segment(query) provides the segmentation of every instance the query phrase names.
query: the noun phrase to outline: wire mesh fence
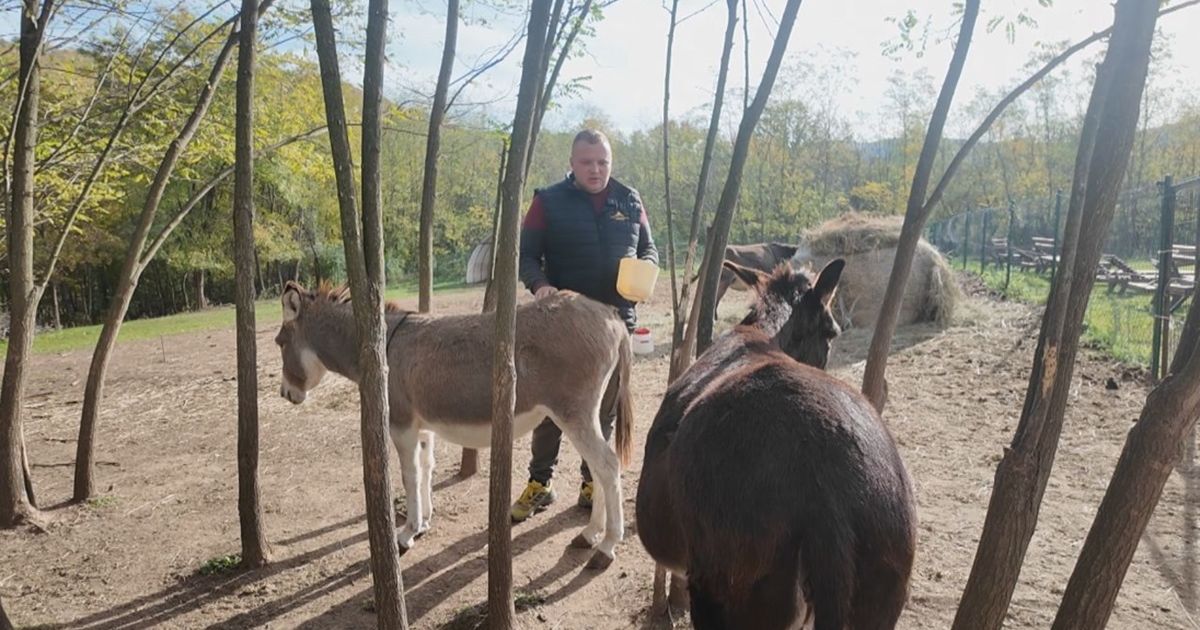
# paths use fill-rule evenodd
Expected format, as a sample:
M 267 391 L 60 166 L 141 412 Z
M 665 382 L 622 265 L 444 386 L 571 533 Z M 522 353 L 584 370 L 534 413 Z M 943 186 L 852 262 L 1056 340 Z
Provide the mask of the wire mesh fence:
M 1122 361 L 1147 367 L 1155 377 L 1163 372 L 1176 347 L 1188 304 L 1195 292 L 1197 246 L 1200 242 L 1200 177 L 1178 182 L 1169 178 L 1155 185 L 1122 193 L 1116 208 L 1085 317 L 1084 341 Z M 978 208 L 928 223 L 925 237 L 949 258 L 953 267 L 979 274 L 989 287 L 1013 299 L 1044 305 L 1058 265 L 1067 199 L 1060 193 L 1040 202 L 1005 208 Z

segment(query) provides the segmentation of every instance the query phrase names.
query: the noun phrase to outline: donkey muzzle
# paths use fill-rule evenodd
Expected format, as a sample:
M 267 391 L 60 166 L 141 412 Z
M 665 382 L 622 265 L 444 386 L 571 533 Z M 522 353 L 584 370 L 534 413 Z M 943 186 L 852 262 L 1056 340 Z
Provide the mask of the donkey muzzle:
M 280 391 L 281 396 L 294 404 L 300 404 L 304 402 L 306 398 L 306 393 L 302 390 L 296 388 L 290 387 L 288 383 L 284 382 L 281 386 Z

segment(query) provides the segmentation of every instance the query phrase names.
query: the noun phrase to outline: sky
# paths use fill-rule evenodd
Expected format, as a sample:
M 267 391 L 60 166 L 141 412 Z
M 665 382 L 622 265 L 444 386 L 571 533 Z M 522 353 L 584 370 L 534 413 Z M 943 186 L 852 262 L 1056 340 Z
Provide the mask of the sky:
M 802 4 L 787 50 L 787 61 L 805 61 L 823 69 L 842 59 L 834 99 L 839 109 L 864 129 L 887 112 L 888 78 L 897 71 L 913 72 L 923 68 L 939 87 L 950 57 L 957 23 L 950 0 L 910 0 L 901 3 L 884 0 L 808 0 Z M 649 128 L 661 120 L 666 41 L 669 13 L 662 0 L 621 0 L 607 9 L 583 57 L 570 59 L 563 71 L 566 77 L 588 76 L 589 91 L 570 101 L 547 119 L 547 125 L 572 125 L 588 114 L 601 113 L 623 132 Z M 1054 0 L 1049 8 L 1034 0 L 992 0 L 984 4 L 958 93 L 964 99 L 982 88 L 994 91 L 1015 85 L 1031 72 L 1022 70 L 1039 43 L 1076 41 L 1112 24 L 1111 4 L 1100 0 Z M 671 112 L 706 119 L 715 86 L 726 16 L 725 3 L 708 0 L 680 0 L 680 16 L 697 13 L 678 26 L 672 72 Z M 431 93 L 440 59 L 445 19 L 445 0 L 392 0 L 392 43 L 389 50 L 393 91 L 409 85 Z M 1161 72 L 1164 84 L 1195 93 L 1200 84 L 1200 6 L 1180 11 L 1159 21 L 1171 54 Z M 516 97 L 523 43 L 509 59 L 464 95 L 464 100 L 490 102 L 485 111 L 498 120 L 510 120 Z M 775 20 L 782 12 L 784 0 L 748 0 L 751 89 L 759 82 L 776 28 Z M 460 27 L 456 77 L 483 51 L 509 40 L 525 16 L 514 15 Z M 883 43 L 898 40 L 899 28 L 888 19 L 901 18 L 909 8 L 930 30 L 923 56 L 907 51 L 895 60 L 882 54 Z M 1011 43 L 1002 28 L 985 32 L 991 17 L 1013 19 L 1023 11 L 1037 22 L 1036 26 L 1018 26 Z M 744 78 L 740 22 L 729 85 L 742 86 Z M 1097 55 L 1104 45 L 1094 44 L 1073 63 L 1078 72 L 1087 54 Z
M 951 0 L 804 0 L 788 46 L 785 64 L 802 62 L 834 74 L 829 96 L 860 137 L 871 138 L 886 134 L 880 122 L 889 116 L 888 79 L 897 72 L 925 72 L 933 89 L 941 84 L 958 27 Z M 562 79 L 585 78 L 587 89 L 547 115 L 545 126 L 562 129 L 577 125 L 585 116 L 600 115 L 622 132 L 649 129 L 661 121 L 669 0 L 620 0 L 606 9 L 586 47 L 586 55 L 568 60 Z M 1040 44 L 1077 41 L 1112 24 L 1111 3 L 1104 0 L 1053 0 L 1044 8 L 1039 0 L 988 0 L 983 7 L 956 99 L 956 111 L 981 88 L 994 92 L 1013 86 L 1030 73 L 1024 67 Z M 391 0 L 388 58 L 385 87 L 390 98 L 427 102 L 435 83 L 444 37 L 446 0 Z M 689 16 L 677 28 L 671 90 L 671 116 L 706 121 L 711 107 L 726 17 L 725 3 L 718 0 L 679 0 L 679 16 Z M 1178 95 L 1189 94 L 1200 100 L 1200 14 L 1199 5 L 1174 13 L 1158 22 L 1168 57 L 1156 61 L 1156 82 Z M 454 76 L 460 76 L 483 56 L 523 32 L 526 15 L 520 7 L 503 14 L 482 11 L 475 0 L 463 0 L 467 20 L 461 27 Z M 505 61 L 463 92 L 459 104 L 476 104 L 468 113 L 484 115 L 497 124 L 510 124 L 519 81 L 523 41 Z M 751 89 L 759 82 L 785 0 L 748 0 Z M 923 25 L 929 25 L 929 38 L 922 55 L 907 51 L 892 59 L 882 53 L 884 43 L 897 41 L 899 29 L 893 20 L 901 17 L 911 9 Z M 986 32 L 991 18 L 1012 19 L 1023 12 L 1036 21 L 1036 26 L 1019 25 L 1011 42 L 1002 28 Z M 740 91 L 744 81 L 742 33 L 740 21 L 728 84 Z M 15 3 L 0 1 L 0 37 L 11 37 L 16 31 Z M 1084 63 L 1100 54 L 1104 44 L 1096 44 L 1062 68 L 1077 77 L 1083 74 Z M 349 81 L 361 76 L 361 70 L 349 64 L 342 73 Z M 737 107 L 727 107 L 727 125 L 736 125 Z M 952 114 L 950 133 L 959 132 Z M 1078 104 L 1086 94 L 1069 95 Z M 211 6 L 207 0 L 196 0 L 196 6 Z

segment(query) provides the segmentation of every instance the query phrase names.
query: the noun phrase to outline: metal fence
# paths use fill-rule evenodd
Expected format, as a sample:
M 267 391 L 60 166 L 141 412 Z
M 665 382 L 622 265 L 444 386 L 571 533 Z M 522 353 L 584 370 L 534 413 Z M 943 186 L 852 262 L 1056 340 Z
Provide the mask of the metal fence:
M 1085 323 L 1085 339 L 1119 359 L 1148 367 L 1155 378 L 1163 374 L 1176 347 L 1187 305 L 1195 292 L 1197 247 L 1200 243 L 1200 176 L 1177 182 L 1171 176 L 1156 185 L 1125 191 L 1120 197 L 1104 249 Z M 948 256 L 953 267 L 979 273 L 991 287 L 1019 299 L 1044 303 L 1058 266 L 1062 226 L 1065 219 L 1067 199 L 1061 191 L 1042 202 L 1004 208 L 978 208 L 928 223 L 925 237 Z

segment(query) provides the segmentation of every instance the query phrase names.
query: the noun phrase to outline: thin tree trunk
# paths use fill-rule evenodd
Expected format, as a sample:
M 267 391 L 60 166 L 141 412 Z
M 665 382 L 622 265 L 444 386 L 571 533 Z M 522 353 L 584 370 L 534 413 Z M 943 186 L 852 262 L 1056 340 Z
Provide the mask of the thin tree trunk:
M 495 268 L 499 239 L 499 224 L 503 198 L 504 181 L 509 143 L 506 138 L 502 143 L 499 159 L 498 177 L 494 211 L 492 220 L 491 259 L 489 266 L 488 279 L 485 290 L 482 312 L 486 313 L 495 311 L 497 298 L 495 282 Z M 463 448 L 461 458 L 459 473 L 460 478 L 466 478 L 477 474 L 479 467 L 479 453 L 477 449 Z
M 312 0 L 311 5 L 337 188 L 346 261 L 352 294 L 352 303 L 359 336 L 360 397 L 364 479 L 374 598 L 380 628 L 408 628 L 392 505 L 386 438 L 388 400 L 386 351 L 382 295 L 385 287 L 379 169 L 380 112 L 387 13 L 387 0 L 370 0 L 368 11 L 366 59 L 363 82 L 362 179 L 363 208 L 361 236 L 358 218 L 352 162 L 331 12 L 328 0 Z
M 1022 415 L 1013 441 L 997 468 L 991 500 L 972 569 L 955 621 L 954 628 L 999 628 L 1004 619 L 1037 518 L 1046 484 L 1052 468 L 1070 387 L 1083 319 L 1105 236 L 1108 230 L 1131 152 L 1148 65 L 1158 5 L 1131 0 L 1117 0 L 1113 33 L 1105 59 L 1099 68 L 1080 141 L 1061 261 L 1043 321 Z
M 790 38 L 801 0 L 788 0 L 780 19 L 780 23 L 764 73 L 753 100 L 742 119 L 734 145 L 729 172 L 719 201 L 710 236 L 710 250 L 705 259 L 705 280 L 699 295 L 701 302 L 697 335 L 697 350 L 701 353 L 711 344 L 715 310 L 715 297 L 725 250 L 740 192 L 742 176 L 750 145 L 756 127 L 768 100 Z
M 34 508 L 38 508 L 39 506 L 34 487 L 31 469 L 23 431 L 20 437 L 21 449 L 21 461 L 23 481 L 23 485 L 29 505 Z
M 491 312 L 495 310 L 496 302 L 496 296 L 494 288 L 495 282 L 495 264 L 499 239 L 499 224 L 503 198 L 503 190 L 507 156 L 509 148 L 509 139 L 505 137 L 502 141 L 499 164 L 494 211 L 492 220 L 491 261 L 489 268 L 489 279 L 485 289 L 483 312 Z
M 216 59 L 206 82 L 188 119 L 169 147 L 160 164 L 148 192 L 137 224 L 128 244 L 117 287 L 91 361 L 81 413 L 81 424 L 77 447 L 73 499 L 82 502 L 94 494 L 94 446 L 99 404 L 103 397 L 104 381 L 108 364 L 121 324 L 127 311 L 139 278 L 145 267 L 139 264 L 139 258 L 165 191 L 178 160 L 189 144 L 214 97 L 216 88 L 238 40 L 238 29 L 235 23 Z M 259 16 L 269 6 L 272 0 L 264 0 L 259 6 Z
M 703 208 L 716 144 L 733 46 L 736 32 L 737 16 L 737 0 L 727 0 L 727 19 L 720 65 L 710 121 L 706 136 L 689 230 L 688 245 L 684 267 L 684 277 L 678 300 L 681 310 L 689 308 L 689 292 L 703 215 Z M 684 340 L 681 346 L 673 350 L 671 373 L 677 375 L 685 371 L 692 361 L 697 338 L 697 327 L 690 323 L 684 332 L 673 330 L 672 338 L 680 337 Z M 708 246 L 708 238 L 706 237 L 706 251 Z
M 743 113 L 749 109 L 750 99 L 749 93 L 750 89 L 750 46 L 748 28 L 748 12 L 746 0 L 741 0 L 743 17 L 742 22 L 743 39 L 744 81 L 743 106 Z
M 677 20 L 678 0 L 672 0 L 667 41 L 664 84 L 662 134 L 663 143 L 664 206 L 667 220 L 667 258 L 670 272 L 672 303 L 672 352 L 676 351 L 682 343 L 682 321 L 677 284 L 676 255 L 670 187 L 670 118 L 669 114 L 670 84 L 674 38 Z M 652 612 L 657 615 L 668 613 L 667 572 L 665 567 L 656 563 L 654 580 L 652 586 Z M 679 375 L 674 372 L 676 362 L 672 360 L 668 377 L 668 385 Z
M 433 222 L 436 197 L 438 160 L 440 147 L 441 127 L 445 116 L 447 96 L 455 54 L 458 23 L 459 0 L 448 0 L 447 20 L 443 53 L 432 106 L 430 112 L 426 146 L 419 224 L 419 312 L 426 313 L 431 310 L 431 300 L 433 265 Z
M 194 297 L 197 311 L 205 310 L 209 307 L 205 292 L 205 283 L 206 273 L 204 269 L 196 269 L 192 271 L 192 293 Z
M 509 506 L 512 478 L 512 438 L 516 388 L 515 345 L 515 321 L 519 217 L 527 150 L 531 139 L 537 84 L 537 70 L 542 64 L 550 10 L 550 0 L 532 1 L 511 143 L 507 163 L 494 273 L 497 299 L 495 324 L 496 335 L 493 365 L 492 427 L 489 490 L 488 562 L 488 627 L 497 630 L 508 630 L 514 626 L 514 608 L 512 574 L 511 529 Z
M 59 292 L 59 282 L 55 281 L 52 284 L 53 327 L 57 330 L 62 330 L 60 301 Z
M 543 71 L 544 86 L 540 87 L 534 114 L 529 145 L 525 160 L 525 175 L 527 176 L 531 165 L 537 140 L 545 112 L 553 97 L 553 92 L 562 68 L 569 54 L 575 40 L 590 12 L 594 0 L 584 0 L 578 20 L 574 23 L 561 48 L 557 53 L 554 67 L 546 79 Z M 554 37 L 547 37 L 548 45 L 545 51 L 543 65 L 544 70 L 548 64 L 551 55 L 555 53 L 550 41 Z M 555 24 L 557 19 L 550 23 Z
M 676 266 L 676 253 L 670 182 L 670 118 L 669 114 L 670 84 L 674 38 L 677 18 L 678 0 L 673 0 L 671 9 L 667 40 L 664 85 L 662 134 L 663 140 L 664 205 L 667 222 L 667 260 L 670 273 L 672 304 L 672 354 L 676 351 L 683 342 L 683 325 Z M 673 370 L 677 362 L 672 361 L 668 382 L 672 382 L 677 375 Z M 655 590 L 656 599 L 659 593 Z M 691 270 L 685 270 L 686 275 Z
M 888 284 L 876 323 L 864 372 L 863 392 L 877 409 L 882 410 L 885 404 L 886 390 L 885 374 L 887 357 L 898 320 L 900 307 L 911 271 L 917 245 L 931 206 L 926 204 L 926 193 L 943 131 L 969 49 L 980 4 L 979 0 L 967 0 L 955 49 L 928 127 L 913 179 L 902 229 Z
M 34 177 L 38 127 L 38 110 L 40 98 L 39 25 L 36 0 L 24 0 L 20 20 L 20 36 L 19 93 L 26 95 L 18 108 L 14 133 L 11 191 L 6 227 L 9 262 L 10 327 L 4 374 L 0 394 L 0 528 L 14 527 L 29 516 L 31 511 L 23 484 L 24 478 L 23 404 L 27 361 L 35 331 L 36 306 L 40 298 L 33 276 Z M 52 8 L 48 1 L 42 10 L 48 12 Z
M 258 478 L 259 428 L 255 315 L 254 172 L 253 142 L 254 120 L 253 105 L 257 23 L 257 0 L 242 0 L 236 93 L 234 214 L 238 415 L 237 455 L 239 487 L 238 502 L 243 568 L 257 568 L 267 564 L 270 554 L 264 530 Z

